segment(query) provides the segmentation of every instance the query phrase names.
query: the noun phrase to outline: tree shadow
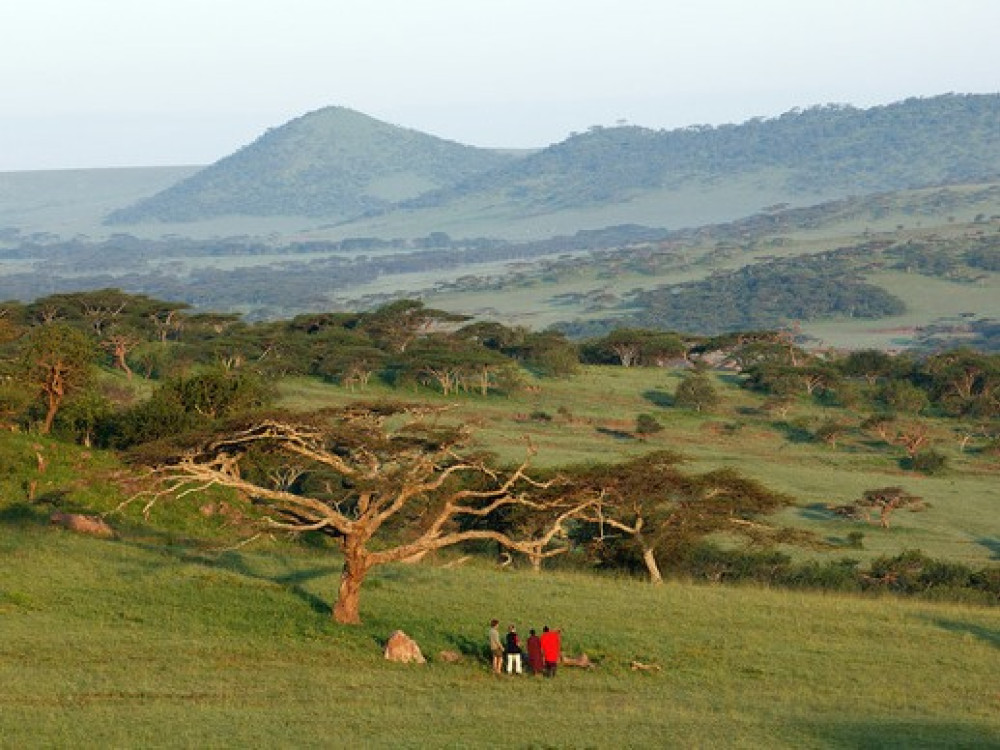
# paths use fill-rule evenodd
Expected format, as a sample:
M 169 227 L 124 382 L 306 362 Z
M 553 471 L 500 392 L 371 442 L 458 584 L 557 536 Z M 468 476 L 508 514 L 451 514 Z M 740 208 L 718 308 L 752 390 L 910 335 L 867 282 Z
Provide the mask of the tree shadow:
M 595 430 L 601 434 L 611 437 L 617 440 L 632 440 L 637 439 L 633 433 L 621 430 L 612 429 L 612 428 L 599 427 Z
M 659 408 L 670 408 L 674 406 L 675 402 L 673 395 L 658 389 L 650 389 L 645 391 L 641 394 L 643 398 Z
M 941 618 L 928 618 L 928 621 L 944 630 L 955 633 L 971 635 L 995 648 L 1000 649 L 1000 629 L 996 629 L 960 621 Z
M 902 716 L 887 716 L 863 720 L 847 717 L 820 722 L 803 723 L 800 728 L 813 736 L 821 747 L 834 748 L 848 748 L 878 750 L 918 748 L 977 748 L 998 747 L 994 723 L 983 721 L 948 721 L 938 718 L 923 718 L 906 714 Z
M 121 543 L 162 556 L 167 555 L 172 561 L 202 566 L 208 569 L 228 572 L 250 579 L 278 585 L 306 603 L 314 612 L 326 616 L 332 616 L 332 605 L 304 587 L 308 582 L 337 573 L 342 569 L 339 564 L 320 566 L 283 573 L 265 571 L 255 566 L 249 557 L 235 550 L 220 550 L 209 548 L 198 548 L 192 545 L 204 543 L 196 540 L 179 541 L 167 533 L 157 533 L 158 541 L 148 541 L 128 540 Z M 151 567 L 161 567 L 150 562 Z
M 827 521 L 836 520 L 841 517 L 828 508 L 826 504 L 822 503 L 813 503 L 807 506 L 800 507 L 797 514 L 804 519 L 815 521 Z
M 26 502 L 17 502 L 9 505 L 0 510 L 0 524 L 18 528 L 25 528 L 31 526 L 40 526 L 48 523 L 49 511 L 34 504 Z
M 779 433 L 783 434 L 786 440 L 792 443 L 809 443 L 814 441 L 811 431 L 802 426 L 793 424 L 786 421 L 774 422 L 773 426 Z
M 996 560 L 1000 560 L 1000 539 L 994 538 L 982 538 L 976 540 L 978 544 L 989 550 L 991 554 L 990 559 Z

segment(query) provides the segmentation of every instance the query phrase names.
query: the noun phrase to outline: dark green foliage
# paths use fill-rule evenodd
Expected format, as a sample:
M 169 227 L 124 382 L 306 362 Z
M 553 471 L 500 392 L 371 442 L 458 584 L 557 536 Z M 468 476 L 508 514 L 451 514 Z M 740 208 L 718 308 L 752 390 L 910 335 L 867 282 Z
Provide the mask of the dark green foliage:
M 929 475 L 935 475 L 943 473 L 947 469 L 948 463 L 948 457 L 935 450 L 929 449 L 915 454 L 902 460 L 902 465 L 910 470 Z
M 705 411 L 710 411 L 719 404 L 719 393 L 706 374 L 695 372 L 687 375 L 677 387 L 674 397 L 674 403 L 677 407 L 689 409 L 700 412 Z
M 869 573 L 865 580 L 866 588 L 878 589 L 907 594 L 918 594 L 935 598 L 965 598 L 993 603 L 1000 603 L 1000 577 L 995 570 L 988 569 L 974 572 L 963 564 L 933 560 L 918 550 L 909 550 L 895 556 L 878 558 L 872 561 Z
M 787 555 L 779 552 L 732 549 L 724 549 L 710 543 L 703 543 L 693 547 L 671 565 L 671 570 L 675 575 L 719 582 L 754 582 L 785 587 L 834 591 L 884 591 L 940 600 L 1000 604 L 1000 568 L 971 569 L 963 564 L 932 559 L 918 550 L 910 550 L 894 556 L 879 557 L 863 568 L 857 560 L 847 558 L 823 562 L 810 560 L 796 563 Z M 639 569 L 633 560 L 634 571 Z
M 930 403 L 927 393 L 923 390 L 907 380 L 892 380 L 886 382 L 879 391 L 877 401 L 892 412 L 903 414 L 917 415 L 924 411 Z
M 98 442 L 108 447 L 122 449 L 179 435 L 198 427 L 206 427 L 215 420 L 261 410 L 270 403 L 274 395 L 273 387 L 251 373 L 241 371 L 231 372 L 215 367 L 194 374 L 173 378 L 163 383 L 148 400 L 116 414 L 109 414 L 97 422 Z
M 637 416 L 635 430 L 636 434 L 643 436 L 653 435 L 664 430 L 663 425 L 652 414 L 642 413 Z
M 827 259 L 822 263 L 813 257 L 748 266 L 736 271 L 720 273 L 703 281 L 689 282 L 658 290 L 638 293 L 628 306 L 641 308 L 631 318 L 641 327 L 709 334 L 730 331 L 780 327 L 794 320 L 808 320 L 835 316 L 876 318 L 899 314 L 904 310 L 903 303 L 879 287 L 866 283 L 846 265 Z

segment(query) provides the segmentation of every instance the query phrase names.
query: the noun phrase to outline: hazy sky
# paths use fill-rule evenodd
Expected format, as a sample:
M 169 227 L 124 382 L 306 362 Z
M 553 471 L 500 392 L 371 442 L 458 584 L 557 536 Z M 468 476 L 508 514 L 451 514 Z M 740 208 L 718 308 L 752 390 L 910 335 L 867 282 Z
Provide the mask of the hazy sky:
M 595 124 L 612 125 L 621 120 L 655 129 L 742 121 L 755 116 L 775 116 L 794 107 L 834 102 L 866 106 L 949 92 L 1000 92 L 1000 0 L 0 0 L 0 170 L 211 163 L 293 117 L 330 105 L 343 105 L 386 121 L 476 146 L 542 147 Z

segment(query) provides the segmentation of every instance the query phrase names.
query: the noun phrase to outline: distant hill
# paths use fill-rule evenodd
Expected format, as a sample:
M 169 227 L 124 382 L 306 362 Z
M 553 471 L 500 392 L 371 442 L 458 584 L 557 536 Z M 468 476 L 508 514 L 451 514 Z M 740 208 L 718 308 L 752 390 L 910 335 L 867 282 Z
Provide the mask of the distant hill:
M 502 166 L 516 157 L 512 152 L 475 148 L 385 123 L 346 108 L 332 107 L 312 112 L 266 132 L 254 142 L 154 196 L 110 213 L 108 224 L 156 221 L 187 222 L 227 215 L 271 216 L 294 215 L 342 218 L 387 208 L 392 204 L 465 179 L 474 174 Z
M 754 119 L 739 125 L 697 126 L 662 132 L 633 126 L 609 128 L 596 127 L 497 170 L 474 176 L 465 182 L 406 202 L 405 207 L 437 207 L 480 193 L 501 191 L 509 201 L 532 211 L 563 209 L 632 199 L 646 191 L 733 179 L 740 175 L 771 173 L 768 179 L 780 182 L 788 191 L 827 195 L 846 191 L 860 194 L 929 186 L 945 183 L 991 179 L 1000 175 L 1000 95 L 947 95 L 925 99 L 916 98 L 866 110 L 838 104 L 791 111 L 773 119 Z
M 631 126 L 592 129 L 537 152 L 519 155 L 464 146 L 379 122 L 349 110 L 332 108 L 309 114 L 265 134 L 258 141 L 163 192 L 110 215 L 110 222 L 195 221 L 225 214 L 252 216 L 306 215 L 351 222 L 340 229 L 356 236 L 397 236 L 439 230 L 461 235 L 496 235 L 496 228 L 536 236 L 596 228 L 623 223 L 678 227 L 736 219 L 772 204 L 806 205 L 839 197 L 1000 177 L 1000 94 L 970 95 L 949 94 L 863 109 L 842 105 L 819 106 L 735 125 L 691 127 L 667 131 Z

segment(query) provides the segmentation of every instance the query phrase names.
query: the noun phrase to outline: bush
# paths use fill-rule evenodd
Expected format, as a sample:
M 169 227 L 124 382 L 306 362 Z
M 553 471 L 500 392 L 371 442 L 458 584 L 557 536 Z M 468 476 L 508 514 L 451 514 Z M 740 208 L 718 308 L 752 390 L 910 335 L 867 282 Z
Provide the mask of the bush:
M 904 460 L 904 468 L 929 475 L 933 475 L 941 473 L 946 470 L 948 460 L 946 456 L 932 449 L 927 451 L 921 452 L 916 454 L 912 457 Z
M 656 418 L 652 415 L 647 413 L 637 415 L 635 432 L 639 435 L 650 435 L 662 431 L 664 428 Z

